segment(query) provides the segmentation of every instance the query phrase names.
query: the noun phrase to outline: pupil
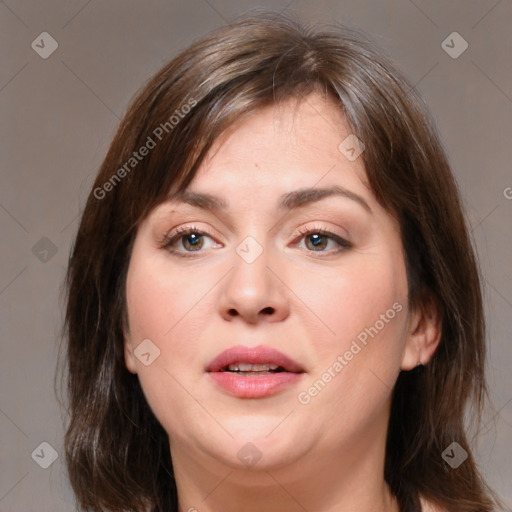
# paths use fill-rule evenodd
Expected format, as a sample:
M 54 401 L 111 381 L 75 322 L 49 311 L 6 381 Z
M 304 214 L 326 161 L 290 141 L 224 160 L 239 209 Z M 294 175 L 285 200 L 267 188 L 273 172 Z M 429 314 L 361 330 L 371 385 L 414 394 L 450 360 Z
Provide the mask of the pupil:
M 201 248 L 202 245 L 201 240 L 201 235 L 195 234 L 196 233 L 192 233 L 188 235 L 187 235 L 185 239 L 185 245 L 188 246 L 195 248 Z
M 308 237 L 309 240 L 315 248 L 323 248 L 325 245 L 325 241 L 321 239 L 323 239 L 323 235 L 319 234 L 313 234 Z

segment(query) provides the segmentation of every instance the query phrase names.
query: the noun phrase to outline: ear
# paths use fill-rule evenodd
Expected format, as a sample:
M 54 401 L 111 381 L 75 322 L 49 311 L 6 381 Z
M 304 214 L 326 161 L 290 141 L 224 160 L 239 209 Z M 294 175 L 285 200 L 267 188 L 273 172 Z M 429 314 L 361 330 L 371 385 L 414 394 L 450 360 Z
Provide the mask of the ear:
M 408 333 L 402 359 L 401 370 L 410 370 L 421 364 L 424 365 L 429 362 L 440 343 L 442 330 L 442 317 L 439 306 L 433 299 L 429 298 L 424 301 L 420 306 L 410 313 L 410 317 Z
M 124 355 L 126 368 L 133 374 L 137 374 L 137 367 L 134 354 L 133 355 L 133 350 L 132 343 L 125 336 L 124 347 Z
M 125 326 L 123 326 L 124 346 L 124 356 L 126 368 L 133 374 L 137 374 L 137 369 L 136 360 L 135 356 L 133 352 L 133 345 L 129 331 Z

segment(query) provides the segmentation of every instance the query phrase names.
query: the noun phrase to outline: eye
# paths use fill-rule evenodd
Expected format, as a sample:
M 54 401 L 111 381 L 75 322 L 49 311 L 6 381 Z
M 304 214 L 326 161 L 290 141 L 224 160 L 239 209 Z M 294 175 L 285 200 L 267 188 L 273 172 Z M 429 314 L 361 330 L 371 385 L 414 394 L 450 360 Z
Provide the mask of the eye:
M 300 231 L 301 236 L 300 241 L 304 240 L 306 250 L 313 252 L 336 253 L 352 247 L 351 243 L 334 233 L 322 228 L 310 228 Z
M 166 249 L 173 254 L 184 257 L 193 256 L 193 253 L 197 253 L 204 252 L 203 249 L 220 247 L 222 245 L 214 242 L 210 234 L 193 226 L 188 227 L 181 227 L 165 235 L 160 244 L 161 247 Z M 339 252 L 352 247 L 352 244 L 338 235 L 323 228 L 318 227 L 301 230 L 300 233 L 301 237 L 296 245 L 307 251 L 330 254 Z M 300 244 L 304 239 L 305 249 Z M 209 247 L 207 241 L 211 241 Z
M 180 256 L 188 256 L 188 253 L 199 252 L 207 246 L 206 239 L 213 241 L 207 232 L 199 230 L 194 226 L 189 227 L 182 227 L 175 230 L 168 234 L 166 234 L 160 246 Z M 214 247 L 218 246 L 219 244 L 212 243 Z

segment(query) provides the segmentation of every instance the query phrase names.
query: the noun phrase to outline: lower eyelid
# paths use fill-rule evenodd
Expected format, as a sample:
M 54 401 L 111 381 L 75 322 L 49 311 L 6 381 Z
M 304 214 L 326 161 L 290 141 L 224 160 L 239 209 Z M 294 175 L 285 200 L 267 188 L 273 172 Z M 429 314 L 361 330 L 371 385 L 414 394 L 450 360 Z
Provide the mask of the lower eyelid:
M 182 253 L 193 255 L 195 251 L 199 254 L 204 250 L 192 251 L 180 250 L 172 249 L 172 247 L 184 237 L 193 233 L 211 239 L 214 245 L 223 245 L 222 242 L 217 242 L 214 236 L 208 232 L 191 227 L 166 235 L 160 246 L 176 253 Z M 314 251 L 307 249 L 303 249 L 308 252 L 329 253 L 338 252 L 344 249 L 352 248 L 352 244 L 347 240 L 334 233 L 328 231 L 322 228 L 315 229 L 311 229 L 300 233 L 299 236 L 294 238 L 293 245 L 297 245 L 308 236 L 314 234 L 319 234 L 326 237 L 335 242 L 338 246 L 337 250 L 323 251 Z
M 348 250 L 353 247 L 349 242 L 343 241 L 338 241 L 332 237 L 331 239 L 336 245 L 336 247 L 331 249 L 325 249 L 316 251 L 307 248 L 299 247 L 300 250 L 307 252 L 311 254 L 318 254 L 331 255 Z M 303 239 L 302 237 L 300 240 L 293 245 L 298 246 Z
M 179 242 L 185 237 L 191 234 L 196 234 L 201 237 L 209 238 L 215 245 L 219 244 L 215 240 L 213 236 L 205 232 L 200 231 L 196 230 L 193 230 L 189 232 L 182 232 L 171 236 L 168 241 L 167 247 L 174 245 Z M 191 253 L 195 251 L 184 251 Z

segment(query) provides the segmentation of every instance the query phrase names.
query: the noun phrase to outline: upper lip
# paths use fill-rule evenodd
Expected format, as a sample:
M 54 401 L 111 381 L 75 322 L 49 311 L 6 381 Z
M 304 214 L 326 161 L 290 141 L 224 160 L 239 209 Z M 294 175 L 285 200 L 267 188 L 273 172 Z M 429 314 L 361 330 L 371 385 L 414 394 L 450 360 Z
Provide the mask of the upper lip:
M 295 373 L 304 373 L 303 368 L 291 358 L 279 351 L 270 347 L 261 345 L 256 347 L 239 346 L 235 346 L 225 350 L 219 354 L 210 362 L 206 368 L 206 372 L 218 372 L 232 364 L 240 363 L 263 364 L 269 364 L 279 366 L 285 371 Z

